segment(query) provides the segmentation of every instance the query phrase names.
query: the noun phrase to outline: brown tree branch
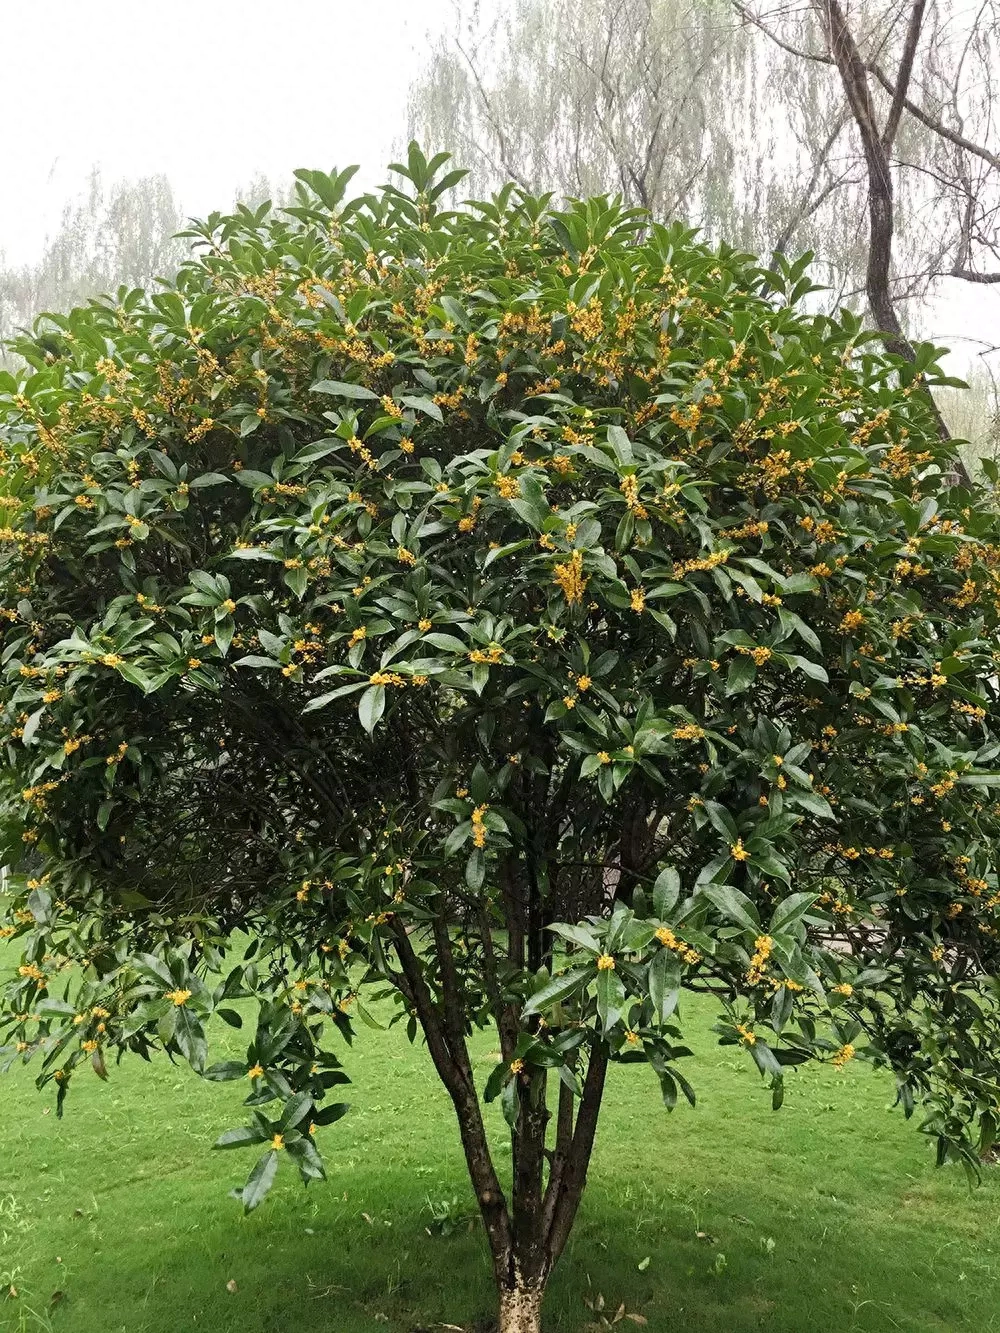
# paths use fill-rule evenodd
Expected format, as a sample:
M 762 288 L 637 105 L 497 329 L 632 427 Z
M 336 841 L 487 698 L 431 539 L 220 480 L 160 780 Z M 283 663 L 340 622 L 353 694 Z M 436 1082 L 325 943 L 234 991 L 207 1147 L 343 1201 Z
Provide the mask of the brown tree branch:
M 982 284 L 993 284 L 1000 283 L 1000 272 L 981 273 L 959 266 L 954 266 L 946 275 L 970 282 Z
M 967 152 L 980 158 L 995 168 L 1000 169 L 1000 155 L 977 143 L 950 127 L 904 94 L 902 104 L 906 111 L 939 136 Z M 781 49 L 799 58 L 831 66 L 835 65 L 834 57 L 828 53 L 812 51 L 798 47 L 782 38 L 744 4 L 734 0 L 734 8 L 741 18 L 759 30 Z M 875 62 L 865 62 L 865 70 L 874 76 L 890 96 L 895 96 L 897 83 Z
M 498 1282 L 506 1282 L 511 1253 L 511 1225 L 505 1197 L 495 1170 L 485 1130 L 480 1103 L 470 1076 L 465 1073 L 469 1063 L 464 1040 L 459 1043 L 461 1050 L 457 1058 L 450 1048 L 441 1016 L 424 978 L 422 968 L 403 923 L 395 916 L 390 923 L 395 948 L 435 1067 L 455 1106 L 464 1153 L 489 1240 Z
M 885 154 L 889 153 L 895 140 L 906 98 L 906 93 L 911 79 L 914 61 L 923 23 L 926 4 L 926 0 L 914 0 L 911 12 L 902 54 L 893 92 L 889 112 L 881 136 L 882 149 Z
M 607 1044 L 596 1037 L 592 1048 L 579 1109 L 564 1171 L 558 1184 L 556 1200 L 550 1211 L 547 1199 L 542 1208 L 551 1217 L 546 1238 L 549 1267 L 557 1261 L 568 1239 L 585 1186 L 605 1084 L 609 1055 Z
M 543 1203 L 543 1235 L 548 1236 L 554 1212 L 561 1195 L 562 1182 L 571 1146 L 574 1127 L 575 1095 L 566 1082 L 560 1080 L 555 1141 L 550 1163 L 549 1178 Z

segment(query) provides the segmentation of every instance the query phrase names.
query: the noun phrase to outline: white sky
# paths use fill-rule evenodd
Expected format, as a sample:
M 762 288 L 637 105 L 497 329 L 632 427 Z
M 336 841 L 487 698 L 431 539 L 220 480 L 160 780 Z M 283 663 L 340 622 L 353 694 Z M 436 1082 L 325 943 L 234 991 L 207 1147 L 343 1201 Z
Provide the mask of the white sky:
M 285 183 L 295 168 L 364 165 L 368 184 L 381 180 L 393 146 L 405 133 L 406 92 L 432 40 L 452 15 L 446 0 L 147 0 L 0 0 L 0 31 L 3 35 L 2 105 L 6 111 L 0 203 L 0 250 L 12 264 L 36 258 L 68 199 L 79 193 L 93 165 L 109 180 L 164 172 L 185 212 L 194 216 L 231 205 L 234 191 L 260 173 Z
M 360 162 L 365 186 L 380 182 L 394 145 L 404 136 L 407 89 L 434 39 L 453 19 L 449 0 L 148 0 L 0 0 L 0 29 L 4 43 L 2 104 L 6 111 L 0 208 L 0 253 L 12 264 L 36 259 L 67 201 L 80 193 L 93 166 L 99 166 L 107 182 L 162 172 L 169 178 L 180 206 L 189 216 L 231 206 L 235 191 L 261 172 L 274 182 L 287 182 L 296 166 L 337 167 Z M 953 371 L 961 374 L 980 348 L 975 338 L 1000 344 L 1000 287 L 987 288 L 946 280 L 925 335 L 954 348 Z

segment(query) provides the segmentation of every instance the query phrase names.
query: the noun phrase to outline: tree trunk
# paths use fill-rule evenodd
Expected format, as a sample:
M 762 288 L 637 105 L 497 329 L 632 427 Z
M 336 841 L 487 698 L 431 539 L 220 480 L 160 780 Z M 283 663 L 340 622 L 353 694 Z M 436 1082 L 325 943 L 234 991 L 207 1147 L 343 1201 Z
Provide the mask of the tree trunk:
M 514 1285 L 501 1285 L 499 1292 L 499 1310 L 498 1333 L 541 1333 L 541 1308 L 544 1289 L 539 1285 L 522 1280 L 515 1276 Z

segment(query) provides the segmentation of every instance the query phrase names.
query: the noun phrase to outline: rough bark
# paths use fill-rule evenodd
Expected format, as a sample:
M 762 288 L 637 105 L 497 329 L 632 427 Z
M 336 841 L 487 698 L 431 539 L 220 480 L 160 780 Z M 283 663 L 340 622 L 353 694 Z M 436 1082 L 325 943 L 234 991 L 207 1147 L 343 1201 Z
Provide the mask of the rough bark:
M 529 1282 L 521 1281 L 500 1289 L 499 1304 L 498 1333 L 541 1333 L 541 1307 L 544 1288 Z
M 505 1269 L 500 1260 L 511 1252 L 510 1221 L 505 1198 L 492 1160 L 464 1038 L 459 1031 L 456 1051 L 452 1047 L 446 1034 L 450 1030 L 454 1042 L 456 1026 L 452 1018 L 446 1026 L 423 977 L 420 963 L 401 923 L 393 922 L 393 931 L 397 952 L 406 986 L 404 993 L 416 1010 L 436 1070 L 453 1101 L 467 1165 L 491 1248 L 498 1284 L 504 1280 Z M 452 1008 L 446 997 L 445 1008 Z
M 604 1090 L 609 1054 L 606 1044 L 600 1042 L 592 1048 L 579 1109 L 565 1167 L 554 1198 L 543 1202 L 543 1211 L 550 1219 L 547 1232 L 547 1247 L 550 1265 L 554 1266 L 561 1254 L 569 1237 L 585 1187 Z

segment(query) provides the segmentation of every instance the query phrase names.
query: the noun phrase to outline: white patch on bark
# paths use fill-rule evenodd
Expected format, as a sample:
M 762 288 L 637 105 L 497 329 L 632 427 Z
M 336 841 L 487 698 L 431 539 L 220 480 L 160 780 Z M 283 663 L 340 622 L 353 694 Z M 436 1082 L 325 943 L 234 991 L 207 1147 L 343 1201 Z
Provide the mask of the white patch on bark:
M 500 1293 L 498 1333 L 541 1333 L 541 1318 L 542 1290 L 536 1286 L 520 1283 L 511 1288 L 502 1288 Z

